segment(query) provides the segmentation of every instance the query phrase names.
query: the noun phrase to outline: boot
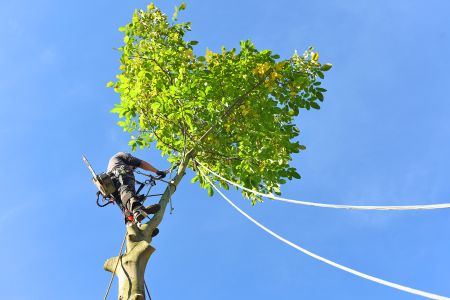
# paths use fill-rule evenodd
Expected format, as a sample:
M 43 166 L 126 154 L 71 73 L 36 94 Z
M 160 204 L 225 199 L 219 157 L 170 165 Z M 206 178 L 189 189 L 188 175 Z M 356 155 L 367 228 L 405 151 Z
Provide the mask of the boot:
M 154 204 L 147 206 L 142 209 L 148 214 L 156 214 L 161 208 L 160 204 Z
M 149 214 L 153 214 L 157 213 L 160 209 L 162 207 L 158 204 L 155 204 L 145 207 L 140 204 L 133 209 L 133 215 L 136 221 L 140 223 L 142 220 L 146 218 Z

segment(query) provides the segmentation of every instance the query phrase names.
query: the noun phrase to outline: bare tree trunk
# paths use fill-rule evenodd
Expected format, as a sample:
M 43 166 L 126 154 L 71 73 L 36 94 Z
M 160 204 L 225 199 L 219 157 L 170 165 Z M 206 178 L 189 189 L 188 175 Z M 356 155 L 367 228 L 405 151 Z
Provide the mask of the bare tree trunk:
M 152 233 L 161 222 L 164 216 L 164 213 L 171 196 L 175 191 L 176 187 L 184 176 L 190 157 L 188 153 L 185 160 L 180 165 L 176 176 L 167 187 L 159 202 L 161 209 L 149 222 L 138 227 L 136 224 L 127 226 L 126 247 L 125 255 L 113 257 L 107 260 L 104 265 L 105 270 L 115 274 L 118 278 L 119 282 L 118 300 L 145 300 L 145 294 L 144 275 L 148 261 L 151 255 L 156 250 L 150 244 L 152 240 Z

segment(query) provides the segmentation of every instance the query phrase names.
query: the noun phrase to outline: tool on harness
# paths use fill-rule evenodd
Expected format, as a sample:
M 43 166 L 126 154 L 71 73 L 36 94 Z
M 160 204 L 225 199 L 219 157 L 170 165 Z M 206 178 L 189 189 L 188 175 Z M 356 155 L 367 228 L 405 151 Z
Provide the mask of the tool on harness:
M 112 193 L 114 193 L 117 189 L 113 182 L 111 175 L 108 173 L 104 172 L 97 175 L 90 164 L 86 157 L 83 154 L 82 158 L 84 162 L 88 168 L 90 172 L 93 177 L 92 180 L 93 182 L 96 186 L 101 194 L 106 198 L 106 197 L 110 197 Z

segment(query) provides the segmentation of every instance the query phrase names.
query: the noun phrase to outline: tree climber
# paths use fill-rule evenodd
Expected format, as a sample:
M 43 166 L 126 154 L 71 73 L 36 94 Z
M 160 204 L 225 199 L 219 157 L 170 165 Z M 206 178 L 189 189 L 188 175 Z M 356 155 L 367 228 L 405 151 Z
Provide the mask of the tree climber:
M 136 196 L 134 170 L 138 167 L 148 171 L 150 171 L 163 178 L 165 177 L 166 173 L 157 169 L 147 162 L 137 158 L 128 153 L 122 152 L 117 152 L 109 161 L 107 171 L 108 173 L 112 174 L 112 179 L 117 189 L 118 190 L 112 194 L 114 198 L 124 211 L 125 216 L 127 211 L 132 214 L 134 218 L 137 222 L 141 222 L 149 214 L 156 214 L 160 209 L 160 204 L 155 204 L 145 207 L 141 204 L 144 199 L 141 199 L 137 194 Z M 128 222 L 127 217 L 125 222 Z

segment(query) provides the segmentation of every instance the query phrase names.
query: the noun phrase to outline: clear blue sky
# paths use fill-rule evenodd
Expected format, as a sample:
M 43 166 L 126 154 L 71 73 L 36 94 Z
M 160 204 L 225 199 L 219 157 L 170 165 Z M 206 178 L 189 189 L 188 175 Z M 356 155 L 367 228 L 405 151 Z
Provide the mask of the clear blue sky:
M 323 60 L 334 64 L 325 81 L 328 91 L 321 111 L 302 112 L 298 119 L 302 132 L 301 139 L 308 149 L 293 160 L 304 178 L 283 187 L 284 195 L 298 199 L 331 203 L 372 204 L 425 204 L 450 202 L 450 120 L 450 4 L 446 1 L 252 1 L 187 1 L 187 9 L 182 18 L 193 21 L 192 38 L 200 41 L 196 51 L 235 47 L 241 39 L 251 39 L 259 49 L 269 48 L 286 58 L 296 49 L 300 52 L 313 45 Z M 118 253 L 124 229 L 118 208 L 97 209 L 94 202 L 95 189 L 80 156 L 85 153 L 98 171 L 104 169 L 110 156 L 120 150 L 128 150 L 128 136 L 115 124 L 117 118 L 108 112 L 119 97 L 104 85 L 118 73 L 118 53 L 113 48 L 121 45 L 121 34 L 116 28 L 127 23 L 134 8 L 143 8 L 149 3 L 142 1 L 0 1 L 0 37 L 0 97 L 2 125 L 0 129 L 1 205 L 0 217 L 2 270 L 0 280 L 1 299 L 18 300 L 41 299 L 102 299 L 110 276 L 102 268 L 104 260 Z M 157 249 L 149 263 L 146 277 L 154 299 L 262 299 L 354 300 L 365 299 L 420 299 L 415 296 L 371 283 L 313 260 L 272 238 L 247 221 L 218 196 L 209 199 L 204 191 L 189 182 L 190 172 L 174 196 L 175 213 L 166 217 L 153 244 Z M 400 212 L 354 212 L 310 208 L 268 201 L 253 208 L 236 194 L 230 194 L 237 203 L 260 221 L 301 246 L 343 264 L 382 278 L 450 297 L 450 211 Z M 169 166 L 155 149 L 135 154 L 161 168 Z M 176 1 L 156 1 L 157 5 L 171 14 Z M 115 287 L 110 299 L 117 298 Z

